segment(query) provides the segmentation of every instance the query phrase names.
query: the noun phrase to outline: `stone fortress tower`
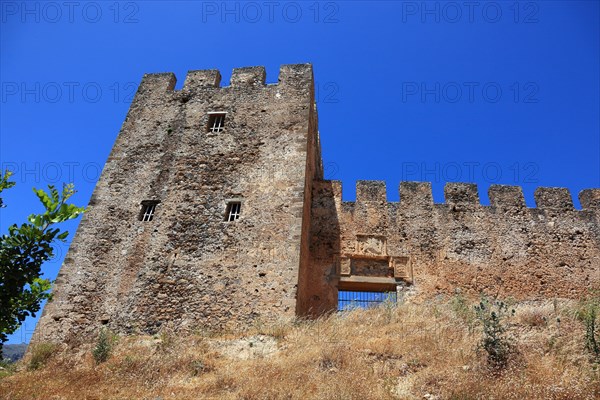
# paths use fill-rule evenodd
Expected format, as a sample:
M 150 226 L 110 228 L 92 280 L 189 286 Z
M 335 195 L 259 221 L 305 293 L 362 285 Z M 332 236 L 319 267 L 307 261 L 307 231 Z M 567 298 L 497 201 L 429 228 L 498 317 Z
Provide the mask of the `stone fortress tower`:
M 401 182 L 399 203 L 387 202 L 385 182 L 358 181 L 356 202 L 342 201 L 340 181 L 324 181 L 311 64 L 282 65 L 277 84 L 266 84 L 264 67 L 234 68 L 229 86 L 220 86 L 221 75 L 217 70 L 189 71 L 182 90 L 174 90 L 176 79 L 172 73 L 145 74 L 55 283 L 54 300 L 46 305 L 33 339 L 73 342 L 90 340 L 103 325 L 120 333 L 154 333 L 167 323 L 179 330 L 247 326 L 255 321 L 316 315 L 337 310 L 339 291 L 395 291 L 414 284 L 421 293 L 451 292 L 456 286 L 472 292 L 485 291 L 521 298 L 579 296 L 589 289 L 600 287 L 600 189 L 583 190 L 579 196 L 583 209 L 575 211 L 569 191 L 562 188 L 539 188 L 535 195 L 537 208 L 526 208 L 521 188 L 495 185 L 489 189 L 490 206 L 480 205 L 475 184 L 447 183 L 444 204 L 433 204 L 430 183 Z

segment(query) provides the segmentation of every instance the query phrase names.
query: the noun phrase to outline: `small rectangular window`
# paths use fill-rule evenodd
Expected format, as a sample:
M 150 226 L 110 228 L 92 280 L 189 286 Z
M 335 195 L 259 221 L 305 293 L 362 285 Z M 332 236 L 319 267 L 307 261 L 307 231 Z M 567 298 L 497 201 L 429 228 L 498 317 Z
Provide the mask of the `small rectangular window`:
M 141 205 L 141 209 L 139 217 L 139 220 L 142 221 L 147 222 L 152 221 L 156 208 L 158 201 L 142 201 Z
M 241 202 L 237 201 L 232 201 L 227 204 L 226 213 L 225 217 L 226 217 L 225 221 L 230 222 L 239 219 L 241 211 Z
M 218 133 L 223 132 L 226 113 L 224 112 L 211 112 L 210 114 L 209 112 L 208 128 L 208 132 Z

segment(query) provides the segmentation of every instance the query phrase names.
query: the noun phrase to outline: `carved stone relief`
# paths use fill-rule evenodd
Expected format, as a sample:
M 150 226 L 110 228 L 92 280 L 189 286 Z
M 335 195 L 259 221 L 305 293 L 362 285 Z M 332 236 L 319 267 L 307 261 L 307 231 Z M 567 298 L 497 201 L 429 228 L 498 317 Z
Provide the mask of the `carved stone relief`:
M 387 255 L 387 250 L 386 241 L 385 237 L 373 235 L 357 235 L 356 246 L 356 253 L 362 255 L 376 255 L 378 256 L 383 255 L 383 256 Z
M 340 259 L 340 275 L 345 276 L 349 276 L 351 273 L 351 259 L 349 258 L 344 257 Z

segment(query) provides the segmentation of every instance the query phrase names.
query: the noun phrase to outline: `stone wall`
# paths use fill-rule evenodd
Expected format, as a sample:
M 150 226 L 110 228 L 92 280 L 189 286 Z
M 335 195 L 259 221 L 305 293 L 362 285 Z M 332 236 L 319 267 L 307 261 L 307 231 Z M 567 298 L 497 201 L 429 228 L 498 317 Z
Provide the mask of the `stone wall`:
M 220 71 L 189 71 L 182 90 L 174 90 L 176 80 L 174 74 L 148 74 L 144 76 L 57 279 L 53 301 L 46 305 L 33 340 L 77 341 L 90 339 L 103 325 L 117 332 L 156 332 L 167 322 L 180 329 L 200 330 L 236 326 L 249 326 L 258 319 L 272 319 L 294 316 L 301 258 L 301 241 L 310 229 L 301 225 L 310 219 L 311 181 L 321 173 L 316 124 L 312 66 L 304 64 L 281 66 L 278 84 L 265 84 L 265 69 L 260 67 L 234 69 L 229 87 L 220 87 Z M 209 112 L 226 111 L 224 131 L 216 133 L 207 131 Z M 241 199 L 241 218 L 232 222 L 224 222 L 227 199 Z M 152 221 L 144 222 L 138 219 L 143 200 L 160 201 Z
M 583 209 L 575 210 L 569 190 L 561 188 L 538 188 L 535 194 L 536 208 L 526 207 L 521 187 L 492 185 L 489 190 L 490 206 L 480 205 L 476 184 L 448 183 L 445 188 L 445 204 L 434 204 L 430 183 L 401 182 L 399 202 L 386 202 L 386 183 L 377 181 L 358 181 L 355 202 L 343 202 L 341 183 L 337 181 L 315 181 L 313 185 L 311 256 L 313 260 L 311 291 L 308 295 L 310 315 L 335 309 L 338 286 L 350 285 L 351 289 L 369 282 L 368 276 L 378 276 L 381 288 L 395 280 L 417 285 L 418 292 L 425 296 L 452 292 L 457 288 L 472 294 L 485 293 L 522 299 L 562 297 L 577 298 L 589 290 L 600 288 L 600 189 L 583 190 L 579 196 Z
M 476 185 L 449 183 L 445 189 L 445 204 L 434 204 L 429 183 L 401 182 L 399 203 L 387 202 L 385 183 L 377 181 L 358 181 L 356 202 L 343 202 L 341 182 L 324 181 L 311 65 L 282 65 L 277 84 L 265 84 L 265 69 L 260 67 L 234 69 L 229 86 L 221 87 L 219 70 L 189 71 L 182 89 L 176 91 L 174 74 L 145 74 L 57 278 L 53 301 L 46 305 L 33 339 L 88 343 L 102 326 L 121 333 L 157 333 L 166 323 L 179 330 L 197 330 L 247 327 L 257 322 L 297 316 L 316 316 L 336 310 L 338 290 L 390 290 L 413 284 L 423 296 L 453 292 L 457 287 L 473 295 L 482 292 L 521 299 L 543 297 L 579 297 L 589 289 L 600 288 L 600 188 L 579 193 L 583 210 L 575 210 L 567 189 L 541 188 L 535 192 L 536 208 L 527 208 L 520 188 L 494 185 L 489 190 L 490 206 L 481 206 Z M 213 112 L 226 112 L 224 131 L 211 133 L 208 122 Z M 139 220 L 143 201 L 158 202 L 152 221 Z M 241 218 L 226 222 L 227 202 L 241 201 Z

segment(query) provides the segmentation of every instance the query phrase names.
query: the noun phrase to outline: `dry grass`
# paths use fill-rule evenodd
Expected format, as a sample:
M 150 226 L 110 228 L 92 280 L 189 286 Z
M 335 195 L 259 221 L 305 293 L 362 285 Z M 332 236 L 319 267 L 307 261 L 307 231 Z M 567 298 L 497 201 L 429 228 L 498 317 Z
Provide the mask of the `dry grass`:
M 93 342 L 85 352 L 56 352 L 36 370 L 27 370 L 25 361 L 19 371 L 0 380 L 0 398 L 13 400 L 174 399 L 407 399 L 600 399 L 600 372 L 584 351 L 583 326 L 569 313 L 569 303 L 515 305 L 516 312 L 509 322 L 509 330 L 520 354 L 503 373 L 490 373 L 485 364 L 485 356 L 476 351 L 481 334 L 466 314 L 468 307 L 457 307 L 455 302 L 442 301 L 349 312 L 317 320 L 291 323 L 259 324 L 244 339 L 231 333 L 220 336 L 191 335 L 184 337 L 167 332 L 155 337 L 121 337 L 106 363 L 95 365 L 91 352 Z M 229 345 L 253 347 L 253 352 L 226 351 Z

